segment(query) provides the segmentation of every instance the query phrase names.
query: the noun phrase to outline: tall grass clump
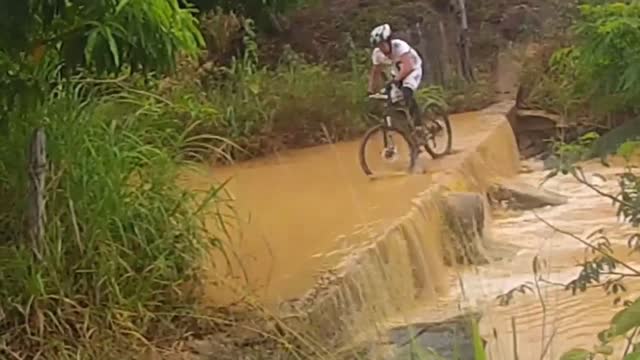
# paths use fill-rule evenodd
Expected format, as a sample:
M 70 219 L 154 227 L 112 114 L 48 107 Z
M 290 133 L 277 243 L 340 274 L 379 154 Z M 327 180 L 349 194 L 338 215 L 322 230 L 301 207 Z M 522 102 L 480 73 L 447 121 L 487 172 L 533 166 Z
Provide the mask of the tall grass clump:
M 274 69 L 260 67 L 251 57 L 235 61 L 227 70 L 228 80 L 218 83 L 206 93 L 205 100 L 211 107 L 219 110 L 215 115 L 203 120 L 200 131 L 217 135 L 230 140 L 247 151 L 244 155 L 256 156 L 285 148 L 303 147 L 348 139 L 358 134 L 364 129 L 367 107 L 365 73 L 358 77 L 338 72 L 324 65 L 307 63 L 298 57 L 288 56 Z M 232 153 L 235 158 L 242 158 L 243 154 L 236 151 Z
M 12 358 L 101 359 L 139 357 L 133 353 L 153 339 L 171 339 L 183 334 L 174 316 L 190 312 L 195 305 L 194 289 L 198 279 L 195 271 L 205 255 L 206 248 L 217 245 L 202 227 L 201 218 L 205 203 L 196 201 L 196 195 L 177 187 L 175 180 L 184 157 L 182 149 L 190 147 L 188 137 L 177 130 L 176 119 L 158 117 L 140 97 L 123 94 L 99 95 L 83 85 L 71 85 L 63 82 L 50 94 L 42 105 L 12 120 L 0 144 L 0 331 L 0 358 Z M 34 126 L 42 126 L 47 133 L 48 161 L 46 224 L 44 241 L 40 246 L 41 259 L 36 258 L 24 222 L 28 208 L 27 149 Z M 213 188 L 205 199 L 214 200 L 218 188 Z

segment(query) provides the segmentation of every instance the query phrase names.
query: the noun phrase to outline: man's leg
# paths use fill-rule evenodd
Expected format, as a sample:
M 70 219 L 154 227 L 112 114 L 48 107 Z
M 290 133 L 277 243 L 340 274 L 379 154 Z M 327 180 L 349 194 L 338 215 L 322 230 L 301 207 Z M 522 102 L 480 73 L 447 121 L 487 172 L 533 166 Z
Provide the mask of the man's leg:
M 402 89 L 403 96 L 406 101 L 414 121 L 414 126 L 422 126 L 421 115 L 420 108 L 415 98 L 415 93 L 419 86 L 421 80 L 422 74 L 422 70 L 423 69 L 419 68 L 410 73 L 407 77 L 403 80 Z
M 407 103 L 409 110 L 414 122 L 414 126 L 422 126 L 421 118 L 420 109 L 415 98 L 413 89 L 410 88 L 403 85 L 402 90 L 403 96 Z

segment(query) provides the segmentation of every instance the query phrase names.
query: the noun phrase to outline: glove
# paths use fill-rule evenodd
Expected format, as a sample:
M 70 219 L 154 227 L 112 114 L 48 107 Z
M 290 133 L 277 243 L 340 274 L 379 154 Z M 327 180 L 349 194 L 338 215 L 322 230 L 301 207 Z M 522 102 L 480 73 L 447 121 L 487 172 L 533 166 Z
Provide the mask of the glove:
M 386 85 L 384 90 L 389 93 L 393 86 L 400 88 L 400 82 L 394 79 L 394 80 L 389 81 Z

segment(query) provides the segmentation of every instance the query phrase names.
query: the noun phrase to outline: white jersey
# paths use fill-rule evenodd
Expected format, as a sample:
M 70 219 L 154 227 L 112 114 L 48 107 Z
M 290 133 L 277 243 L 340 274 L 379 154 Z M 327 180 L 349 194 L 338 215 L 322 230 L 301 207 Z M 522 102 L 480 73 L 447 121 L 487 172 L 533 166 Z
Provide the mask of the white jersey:
M 404 54 L 409 53 L 413 67 L 412 71 L 410 73 L 403 81 L 403 86 L 409 87 L 415 91 L 419 87 L 422 76 L 422 60 L 416 51 L 408 44 L 404 41 L 399 39 L 393 39 L 391 42 L 391 53 L 387 56 L 377 47 L 373 50 L 372 57 L 372 61 L 374 65 L 386 65 L 392 74 L 396 75 L 398 71 L 396 65 Z
M 374 65 L 385 65 L 392 66 L 392 71 L 396 72 L 395 64 L 399 62 L 401 57 L 408 52 L 413 64 L 413 70 L 422 68 L 422 60 L 416 51 L 405 41 L 398 39 L 391 39 L 391 52 L 388 57 L 377 47 L 373 50 L 372 57 L 372 61 Z

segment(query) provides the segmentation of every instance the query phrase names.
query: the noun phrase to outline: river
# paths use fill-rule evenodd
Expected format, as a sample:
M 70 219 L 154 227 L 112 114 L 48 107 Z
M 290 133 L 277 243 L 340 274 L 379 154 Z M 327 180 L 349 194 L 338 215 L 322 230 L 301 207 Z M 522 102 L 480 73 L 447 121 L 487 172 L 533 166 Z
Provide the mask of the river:
M 476 112 L 452 116 L 454 138 L 452 155 L 436 160 L 421 158 L 427 174 L 396 176 L 372 181 L 364 175 L 358 164 L 357 153 L 359 141 L 355 141 L 319 146 L 300 150 L 282 152 L 272 156 L 225 167 L 201 169 L 197 172 L 191 171 L 182 180 L 191 189 L 202 190 L 214 183 L 230 179 L 227 187 L 233 197 L 235 217 L 230 226 L 234 234 L 225 246 L 240 259 L 248 279 L 244 279 L 238 263 L 234 261 L 235 271 L 229 276 L 240 292 L 248 292 L 265 302 L 272 304 L 300 295 L 312 286 L 319 272 L 335 263 L 352 244 L 383 228 L 409 209 L 414 196 L 436 182 L 463 159 L 465 150 L 474 147 L 495 125 L 491 121 L 483 122 Z M 232 301 L 238 297 L 218 288 L 208 288 L 207 297 L 214 303 Z M 221 275 L 224 261 L 217 257 L 217 267 L 211 274 Z M 209 227 L 216 228 L 216 222 L 213 218 Z
M 232 302 L 249 294 L 267 304 L 275 306 L 282 301 L 300 296 L 314 284 L 318 275 L 388 226 L 410 210 L 414 196 L 451 175 L 450 170 L 456 168 L 469 157 L 468 151 L 480 151 L 494 163 L 474 167 L 473 171 L 510 176 L 513 136 L 476 112 L 453 116 L 454 154 L 439 160 L 423 159 L 427 174 L 401 176 L 372 181 L 363 175 L 357 163 L 357 141 L 322 146 L 283 153 L 229 167 L 203 169 L 185 174 L 184 183 L 192 189 L 202 189 L 216 182 L 231 179 L 228 186 L 234 206 L 233 220 L 229 220 L 231 237 L 225 242 L 232 267 L 226 267 L 219 254 L 214 256 L 216 266 L 208 268 L 209 276 L 217 282 L 205 289 L 207 301 L 217 304 Z M 496 210 L 492 215 L 489 235 L 492 241 L 516 249 L 512 256 L 481 266 L 444 268 L 428 274 L 448 286 L 431 293 L 429 301 L 413 303 L 394 316 L 375 319 L 376 327 L 442 319 L 470 309 L 482 310 L 481 332 L 488 341 L 489 359 L 514 359 L 512 319 L 515 323 L 519 359 L 540 359 L 545 347 L 546 359 L 558 359 L 561 353 L 573 347 L 594 348 L 597 332 L 605 328 L 611 316 L 621 308 L 612 305 L 613 297 L 607 296 L 599 289 L 576 295 L 545 283 L 540 283 L 542 300 L 534 294 L 516 295 L 512 305 L 500 307 L 495 297 L 525 282 L 533 282 L 532 263 L 535 256 L 544 264 L 543 276 L 548 282 L 564 283 L 575 277 L 585 254 L 582 244 L 544 224 L 537 216 L 562 229 L 583 236 L 596 230 L 606 233 L 612 240 L 616 255 L 633 264 L 640 259 L 625 248 L 627 237 L 633 230 L 618 221 L 610 201 L 566 176 L 552 179 L 543 186 L 569 197 L 569 202 L 564 205 L 523 212 Z M 595 162 L 587 163 L 587 170 L 602 173 L 608 181 L 592 178 L 604 191 L 613 192 L 618 188 L 614 177 L 622 171 L 622 167 L 605 168 Z M 545 175 L 540 163 L 528 163 L 537 171 L 518 175 L 519 181 L 538 186 Z M 473 176 L 466 170 L 458 176 L 462 182 Z M 632 295 L 640 289 L 637 284 L 628 284 Z M 489 142 L 486 133 L 495 133 Z M 217 222 L 212 219 L 210 226 L 214 228 Z M 218 286 L 223 280 L 228 286 Z
M 535 296 L 517 297 L 513 306 L 503 307 L 495 306 L 495 296 L 506 291 L 520 283 L 533 281 L 532 261 L 535 256 L 546 263 L 542 274 L 545 279 L 555 283 L 566 283 L 576 277 L 580 269 L 577 265 L 594 256 L 583 244 L 562 232 L 569 232 L 589 241 L 597 239 L 588 235 L 600 231 L 610 239 L 616 257 L 639 269 L 640 255 L 631 252 L 627 246 L 627 238 L 637 231 L 619 221 L 610 200 L 581 184 L 570 176 L 559 176 L 545 183 L 544 187 L 567 196 L 570 201 L 565 205 L 545 208 L 532 212 L 510 214 L 496 218 L 492 227 L 494 240 L 514 245 L 521 249 L 515 257 L 503 262 L 494 263 L 463 275 L 463 283 L 470 284 L 465 287 L 465 297 L 469 302 L 484 303 L 486 314 L 483 331 L 488 338 L 494 338 L 493 331 L 498 334 L 497 342 L 492 340 L 489 352 L 491 359 L 504 359 L 513 358 L 511 317 L 515 318 L 519 347 L 519 359 L 539 359 L 544 345 L 550 341 L 547 359 L 558 359 L 561 353 L 575 347 L 582 347 L 591 351 L 597 342 L 596 334 L 607 328 L 612 315 L 621 309 L 621 305 L 613 306 L 614 295 L 607 296 L 602 289 L 593 289 L 575 296 L 559 287 L 541 284 L 541 300 Z M 617 175 L 624 171 L 620 165 L 606 168 L 594 160 L 583 165 L 591 182 L 601 190 L 614 195 L 619 191 Z M 539 171 L 521 176 L 521 180 L 539 186 L 547 172 Z M 630 292 L 623 297 L 631 300 L 638 295 L 639 284 L 626 282 Z M 539 219 L 543 219 L 561 231 L 557 231 Z M 594 175 L 602 174 L 606 181 Z M 541 167 L 539 163 L 533 166 Z
M 611 317 L 622 308 L 621 304 L 613 306 L 614 295 L 606 295 L 602 289 L 591 289 L 575 295 L 559 286 L 547 283 L 567 283 L 575 278 L 580 270 L 579 264 L 594 256 L 582 243 L 561 232 L 570 232 L 585 239 L 592 233 L 601 232 L 611 240 L 616 257 L 640 270 L 640 254 L 631 252 L 627 246 L 627 238 L 636 232 L 630 226 L 619 221 L 610 200 L 601 196 L 569 176 L 559 176 L 546 182 L 543 187 L 569 197 L 568 204 L 543 208 L 532 211 L 494 211 L 489 237 L 497 243 L 510 245 L 519 249 L 513 257 L 481 266 L 455 270 L 450 273 L 451 293 L 438 299 L 437 304 L 414 309 L 388 323 L 389 327 L 403 324 L 436 321 L 459 314 L 465 310 L 480 310 L 483 314 L 480 324 L 481 333 L 488 342 L 488 359 L 515 359 L 512 318 L 515 323 L 518 360 L 558 359 L 562 353 L 576 347 L 592 350 L 597 343 L 597 333 L 607 328 Z M 614 195 L 618 190 L 617 175 L 623 172 L 622 166 L 605 167 L 593 160 L 584 165 L 587 173 L 600 173 L 607 181 L 591 174 L 590 179 L 601 190 Z M 502 307 L 496 297 L 526 282 L 535 289 L 533 267 L 534 256 L 543 264 L 540 274 L 545 281 L 540 282 L 541 296 L 531 293 L 525 295 L 518 293 L 510 305 Z M 518 176 L 520 181 L 539 186 L 547 172 L 541 170 L 542 163 L 531 162 L 531 167 L 539 170 Z M 636 282 L 625 282 L 629 292 L 622 298 L 634 300 L 640 293 L 640 284 Z M 626 343 L 617 341 L 616 345 L 619 349 Z M 552 228 L 539 219 L 547 221 Z

